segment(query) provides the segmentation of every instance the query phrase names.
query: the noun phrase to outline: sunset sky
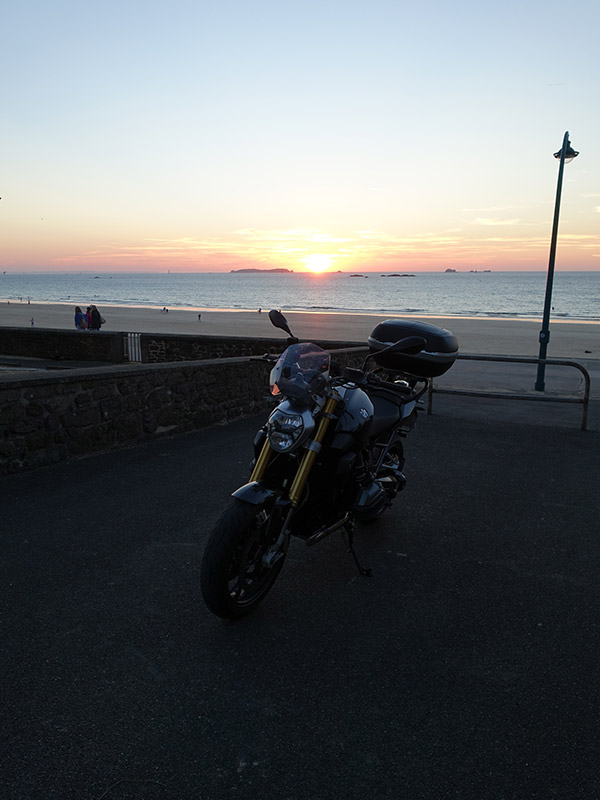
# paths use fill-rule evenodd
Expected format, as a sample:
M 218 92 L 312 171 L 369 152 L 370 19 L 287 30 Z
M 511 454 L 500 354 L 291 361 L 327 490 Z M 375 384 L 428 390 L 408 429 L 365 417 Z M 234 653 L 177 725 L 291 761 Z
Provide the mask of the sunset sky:
M 2 39 L 0 210 L 0 269 L 10 271 L 227 271 L 244 267 L 328 270 L 442 270 L 448 267 L 546 270 L 559 165 L 551 154 L 560 149 L 566 129 L 579 156 L 565 168 L 556 269 L 600 270 L 600 4 L 596 2 L 407 2 L 403 0 L 218 0 L 136 1 L 24 0 L 5 4 L 0 16 Z

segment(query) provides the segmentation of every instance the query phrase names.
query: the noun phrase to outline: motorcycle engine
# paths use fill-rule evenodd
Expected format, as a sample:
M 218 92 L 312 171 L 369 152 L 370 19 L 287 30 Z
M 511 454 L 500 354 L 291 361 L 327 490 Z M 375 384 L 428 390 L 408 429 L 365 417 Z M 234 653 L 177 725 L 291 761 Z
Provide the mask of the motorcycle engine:
M 386 495 L 380 483 L 373 479 L 370 483 L 361 485 L 360 490 L 353 509 L 358 519 L 368 519 L 380 513 L 386 505 Z

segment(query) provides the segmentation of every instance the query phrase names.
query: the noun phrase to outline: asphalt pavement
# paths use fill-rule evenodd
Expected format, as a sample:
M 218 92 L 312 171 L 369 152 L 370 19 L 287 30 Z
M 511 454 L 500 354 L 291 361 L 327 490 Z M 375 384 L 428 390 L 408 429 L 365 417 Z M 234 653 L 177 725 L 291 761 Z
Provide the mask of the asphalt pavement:
M 0 648 L 2 663 L 2 762 L 0 796 L 14 800 L 223 800 L 236 797 L 287 800 L 362 800 L 366 798 L 492 800 L 593 800 L 600 797 L 600 670 L 599 402 L 592 402 L 589 430 L 581 433 L 579 407 L 440 395 L 407 440 L 407 487 L 388 516 L 358 531 L 356 546 L 374 576 L 360 577 L 338 534 L 311 548 L 295 541 L 278 581 L 259 611 L 238 623 L 224 623 L 205 610 L 198 585 L 203 543 L 232 490 L 247 479 L 253 433 L 261 420 L 246 420 L 0 480 L 2 502 Z

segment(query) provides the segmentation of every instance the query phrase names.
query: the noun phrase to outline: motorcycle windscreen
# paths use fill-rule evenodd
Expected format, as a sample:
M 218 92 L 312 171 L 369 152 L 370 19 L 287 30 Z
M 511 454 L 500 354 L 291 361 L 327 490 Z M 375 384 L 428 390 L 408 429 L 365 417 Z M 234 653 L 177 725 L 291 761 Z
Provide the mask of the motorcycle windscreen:
M 278 360 L 270 375 L 271 394 L 284 396 L 307 401 L 318 384 L 328 377 L 331 359 L 330 354 L 311 343 L 299 343 L 287 348 Z

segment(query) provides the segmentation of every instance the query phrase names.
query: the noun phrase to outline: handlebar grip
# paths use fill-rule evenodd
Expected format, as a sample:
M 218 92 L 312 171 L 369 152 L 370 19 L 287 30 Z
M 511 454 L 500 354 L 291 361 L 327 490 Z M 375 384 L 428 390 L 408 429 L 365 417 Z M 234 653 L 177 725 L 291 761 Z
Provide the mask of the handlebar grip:
M 386 389 L 394 392 L 398 394 L 409 394 L 413 391 L 410 387 L 406 389 L 407 388 L 396 383 L 385 381 L 381 381 L 378 385 Z
M 265 362 L 263 361 L 272 362 L 276 362 L 280 356 L 272 354 L 266 353 L 260 356 L 250 356 L 250 360 L 254 361 L 258 361 Z
M 357 382 L 364 380 L 364 374 L 362 370 L 356 368 L 350 367 L 343 367 L 343 374 L 344 378 Z

